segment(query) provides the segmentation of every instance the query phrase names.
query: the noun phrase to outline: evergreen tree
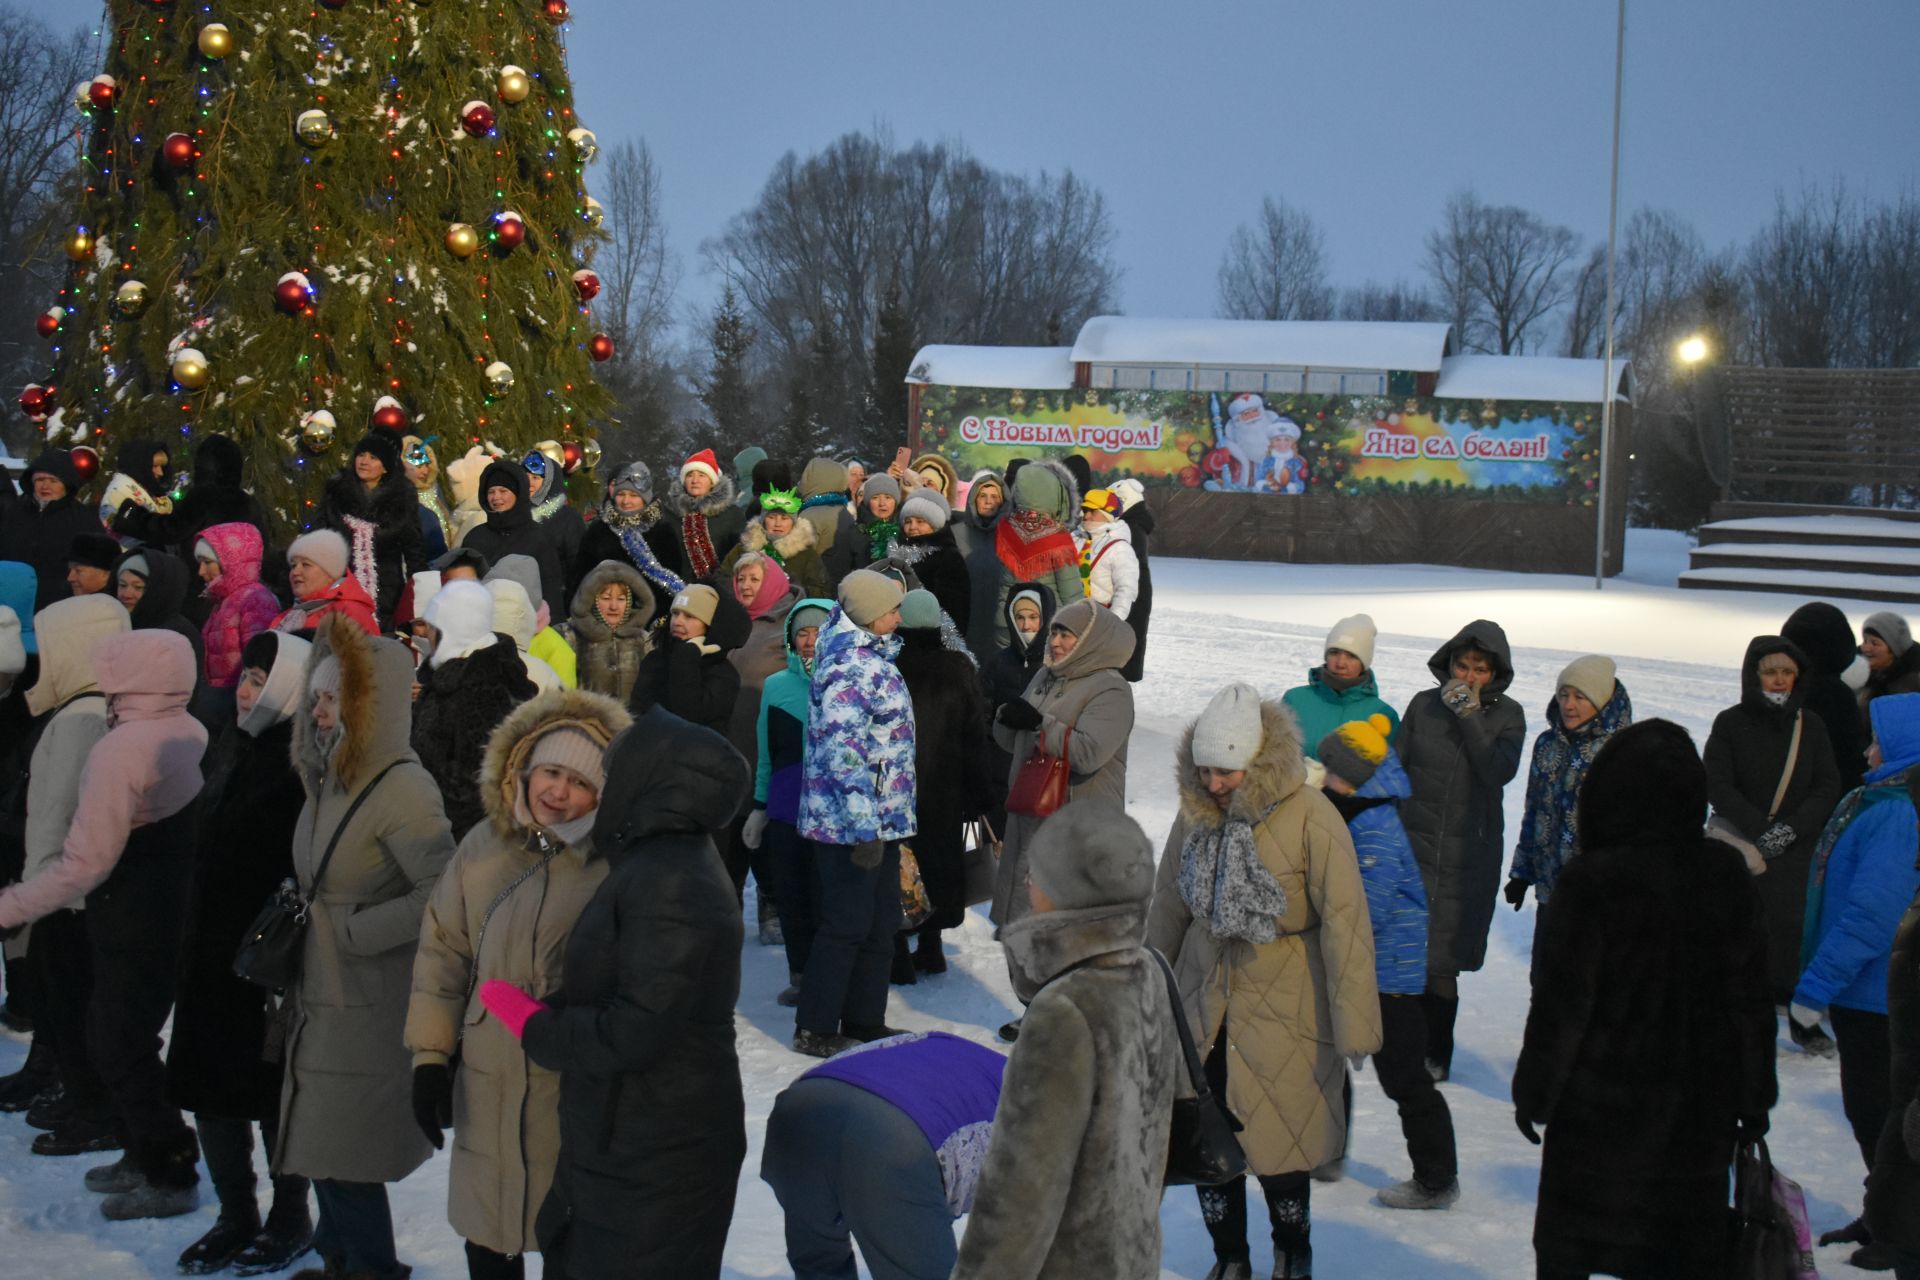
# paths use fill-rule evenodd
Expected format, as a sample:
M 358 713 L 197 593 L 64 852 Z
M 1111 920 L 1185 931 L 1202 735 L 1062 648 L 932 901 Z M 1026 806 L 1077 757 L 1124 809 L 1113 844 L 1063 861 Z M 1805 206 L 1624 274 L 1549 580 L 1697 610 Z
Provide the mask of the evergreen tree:
M 698 387 L 698 396 L 705 408 L 716 438 L 705 442 L 730 453 L 758 441 L 753 409 L 754 393 L 748 366 L 755 335 L 729 282 L 709 325 L 710 356 L 707 374 Z
M 897 278 L 890 283 L 877 317 L 871 364 L 871 380 L 867 395 L 868 435 L 881 440 L 894 439 L 905 440 L 908 427 L 908 389 L 905 381 L 917 348 L 910 312 L 904 307 Z
M 123 440 L 168 439 L 179 457 L 208 432 L 232 435 L 249 455 L 248 483 L 290 534 L 305 524 L 318 493 L 371 423 L 438 438 L 443 461 L 478 442 L 518 456 L 543 438 L 578 444 L 591 457 L 590 435 L 610 403 L 592 376 L 594 276 L 585 272 L 602 217 L 582 178 L 595 144 L 575 116 L 559 26 L 568 14 L 564 0 L 471 6 L 293 0 L 227 0 L 216 10 L 132 0 L 107 0 L 107 64 L 88 96 L 83 192 L 65 238 L 71 269 L 56 299 L 67 312 L 54 338 L 52 443 L 88 443 L 107 458 Z

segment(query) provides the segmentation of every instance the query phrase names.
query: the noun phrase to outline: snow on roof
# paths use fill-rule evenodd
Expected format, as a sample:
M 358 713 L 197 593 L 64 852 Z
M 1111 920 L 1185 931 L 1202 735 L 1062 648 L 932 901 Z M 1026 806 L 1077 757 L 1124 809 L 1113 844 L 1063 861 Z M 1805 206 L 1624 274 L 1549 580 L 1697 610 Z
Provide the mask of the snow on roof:
M 1074 384 L 1074 365 L 1070 347 L 1019 347 L 931 345 L 921 348 L 914 358 L 906 382 L 950 386 L 1042 390 L 1070 389 Z
M 1604 360 L 1594 359 L 1479 354 L 1450 356 L 1443 363 L 1434 393 L 1435 398 L 1487 400 L 1522 400 L 1599 403 L 1606 377 Z M 1618 355 L 1614 361 L 1616 399 L 1631 401 L 1629 361 Z
M 1084 323 L 1072 352 L 1073 361 L 1099 364 L 1196 365 L 1238 368 L 1295 367 L 1338 369 L 1437 371 L 1452 345 L 1450 324 L 1436 323 L 1341 321 L 1263 321 L 1099 316 Z

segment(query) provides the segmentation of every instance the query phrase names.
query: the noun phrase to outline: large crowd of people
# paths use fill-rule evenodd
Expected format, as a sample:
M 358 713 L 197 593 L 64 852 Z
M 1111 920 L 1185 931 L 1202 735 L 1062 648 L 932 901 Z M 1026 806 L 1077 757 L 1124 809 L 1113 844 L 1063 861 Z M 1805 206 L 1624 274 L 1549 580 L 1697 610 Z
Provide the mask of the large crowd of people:
M 1303 684 L 1274 699 L 1241 682 L 1218 690 L 1178 742 L 1177 815 L 1160 854 L 1127 812 L 1130 742 L 1152 611 L 1151 510 L 1138 481 L 1096 487 L 1081 458 L 1036 459 L 963 480 L 947 460 L 691 455 L 659 493 L 646 462 L 613 466 L 592 510 L 571 506 L 560 447 L 439 462 L 430 440 L 371 432 L 296 532 L 251 499 L 231 440 L 203 438 L 177 494 L 167 445 L 129 442 L 91 504 L 69 455 L 50 449 L 0 492 L 0 909 L 9 1027 L 33 1038 L 0 1103 L 36 1129 L 35 1155 L 112 1157 L 83 1173 L 108 1219 L 174 1218 L 216 1196 L 217 1220 L 179 1256 L 183 1274 L 276 1272 L 313 1252 L 304 1280 L 403 1278 L 386 1190 L 452 1143 L 447 1216 L 474 1278 L 518 1277 L 535 1251 L 549 1277 L 718 1276 L 748 1139 L 734 1026 L 746 934 L 784 948 L 794 1053 L 817 1060 L 773 1106 L 759 1172 L 780 1201 L 796 1276 L 853 1280 L 855 1244 L 875 1277 L 1155 1276 L 1179 1098 L 1226 1109 L 1243 1172 L 1196 1187 L 1217 1280 L 1252 1280 L 1247 1174 L 1270 1219 L 1276 1280 L 1313 1275 L 1312 1184 L 1341 1177 L 1354 1119 L 1351 1075 L 1369 1058 L 1400 1119 L 1410 1174 L 1375 1197 L 1386 1210 L 1449 1211 L 1462 1196 L 1449 1082 L 1464 975 L 1484 966 L 1494 910 L 1536 899 L 1531 1007 L 1512 1087 L 1518 1129 L 1544 1148 L 1534 1242 L 1541 1277 L 1728 1275 L 1734 1152 L 1767 1131 L 1780 1021 L 1797 1052 L 1838 1059 L 1842 1103 L 1869 1178 L 1861 1218 L 1829 1233 L 1862 1265 L 1920 1279 L 1920 978 L 1916 966 L 1920 654 L 1904 618 L 1808 604 L 1746 650 L 1740 695 L 1699 748 L 1673 723 L 1639 722 L 1613 660 L 1593 653 L 1566 664 L 1527 762 L 1522 826 L 1509 842 L 1503 814 L 1530 732 L 1504 628 L 1472 619 L 1431 656 L 1432 685 L 1395 704 L 1374 676 L 1374 618 L 1342 618 Z M 981 1041 L 887 1026 L 888 990 L 946 970 L 946 933 L 986 903 L 1024 1014 Z M 255 1130 L 271 1195 L 261 1214 Z

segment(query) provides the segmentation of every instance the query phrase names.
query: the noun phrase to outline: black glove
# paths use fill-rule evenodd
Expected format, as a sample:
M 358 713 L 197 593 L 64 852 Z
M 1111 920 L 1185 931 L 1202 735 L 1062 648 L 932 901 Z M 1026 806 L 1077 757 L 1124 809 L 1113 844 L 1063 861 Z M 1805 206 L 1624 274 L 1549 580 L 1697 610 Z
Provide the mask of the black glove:
M 1768 1115 L 1763 1113 L 1756 1117 L 1743 1117 L 1738 1120 L 1739 1138 L 1740 1143 L 1752 1143 L 1764 1138 L 1769 1130 L 1770 1122 Z
M 996 718 L 1000 724 L 1014 731 L 1025 731 L 1039 728 L 1043 720 L 1042 713 L 1029 702 L 1023 699 L 1015 699 L 1001 705 L 996 712 Z
M 1533 1145 L 1541 1145 L 1541 1139 L 1532 1122 L 1520 1113 L 1516 1111 L 1516 1124 L 1522 1135 Z
M 1755 843 L 1767 857 L 1775 857 L 1791 848 L 1797 838 L 1793 828 L 1784 823 L 1777 822 L 1764 831 Z
M 1508 880 L 1504 889 L 1505 900 L 1511 905 L 1516 912 L 1521 910 L 1529 887 L 1528 882 L 1515 877 Z
M 444 1146 L 443 1131 L 452 1124 L 452 1104 L 453 1082 L 450 1067 L 443 1063 L 428 1063 L 414 1067 L 412 1083 L 412 1105 L 416 1123 L 436 1150 Z
M 1909 1102 L 1903 1111 L 1901 1130 L 1903 1142 L 1910 1160 L 1920 1161 L 1920 1098 Z
M 854 866 L 864 869 L 871 869 L 880 865 L 884 851 L 884 843 L 877 840 L 860 843 L 850 846 L 850 859 Z

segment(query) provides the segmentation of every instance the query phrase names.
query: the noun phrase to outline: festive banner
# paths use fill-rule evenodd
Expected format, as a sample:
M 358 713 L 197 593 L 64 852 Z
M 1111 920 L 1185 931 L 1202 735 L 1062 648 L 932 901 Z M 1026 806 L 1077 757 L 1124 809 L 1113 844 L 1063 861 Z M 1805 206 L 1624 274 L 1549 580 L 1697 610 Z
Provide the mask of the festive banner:
M 1035 391 L 929 386 L 921 390 L 918 447 L 947 455 L 963 477 L 981 469 L 1003 470 L 1010 460 L 1080 453 L 1087 458 L 1098 483 L 1131 476 L 1150 486 L 1286 495 L 1310 493 L 1345 496 L 1411 492 L 1591 504 L 1600 466 L 1598 405 L 1376 396 L 1105 390 Z

